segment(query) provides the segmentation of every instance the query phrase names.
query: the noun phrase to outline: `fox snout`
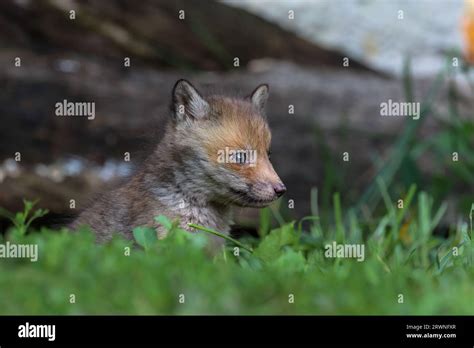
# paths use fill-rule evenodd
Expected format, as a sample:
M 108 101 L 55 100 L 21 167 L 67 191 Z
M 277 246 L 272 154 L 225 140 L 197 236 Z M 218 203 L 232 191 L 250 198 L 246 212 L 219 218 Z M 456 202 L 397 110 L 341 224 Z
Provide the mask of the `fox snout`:
M 267 196 L 272 196 L 273 199 L 276 199 L 281 196 L 286 192 L 286 187 L 282 181 L 279 177 L 270 161 L 268 156 L 265 157 L 261 164 L 257 165 L 256 172 L 257 180 L 262 182 L 266 186 Z
M 286 187 L 279 177 L 276 173 L 271 164 L 267 159 L 266 163 L 263 167 L 257 168 L 261 170 L 257 174 L 256 182 L 251 185 L 250 186 L 248 194 L 250 198 L 249 206 L 264 206 L 269 204 L 277 199 L 283 195 L 286 191 Z
M 268 205 L 280 197 L 286 192 L 286 188 L 284 184 L 280 181 L 278 182 L 257 182 L 251 185 L 247 194 L 248 200 L 242 205 L 252 207 L 263 207 Z
M 274 191 L 277 196 L 278 197 L 282 196 L 286 191 L 286 186 L 281 182 L 276 183 L 272 184 L 273 188 Z
M 275 183 L 268 182 L 268 183 L 259 182 L 253 185 L 252 191 L 253 190 L 255 195 L 257 199 L 264 201 L 271 201 L 275 200 L 280 197 L 286 192 L 286 188 L 284 184 L 280 181 Z

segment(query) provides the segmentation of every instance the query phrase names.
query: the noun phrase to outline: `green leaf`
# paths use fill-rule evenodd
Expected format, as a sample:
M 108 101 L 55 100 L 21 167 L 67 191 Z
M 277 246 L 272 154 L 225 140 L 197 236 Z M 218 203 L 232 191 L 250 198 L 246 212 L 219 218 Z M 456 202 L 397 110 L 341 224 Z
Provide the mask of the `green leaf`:
M 167 217 L 163 215 L 158 215 L 160 216 L 157 216 L 153 219 L 156 221 L 166 228 L 169 232 L 173 227 L 173 224 Z
M 288 249 L 283 252 L 275 261 L 272 265 L 272 267 L 279 269 L 285 273 L 301 272 L 305 271 L 306 265 L 306 260 L 303 255 L 301 251 L 296 252 L 296 251 L 292 249 Z
M 279 228 L 271 231 L 269 235 L 266 236 L 255 250 L 254 254 L 260 258 L 265 261 L 272 261 L 276 259 L 280 256 L 280 251 L 283 246 L 288 245 L 296 244 L 299 238 L 295 231 L 294 226 L 294 222 L 286 224 Z
M 133 229 L 133 235 L 137 243 L 145 249 L 149 249 L 152 245 L 156 243 L 157 239 L 157 234 L 155 229 L 148 227 L 144 226 L 140 226 Z

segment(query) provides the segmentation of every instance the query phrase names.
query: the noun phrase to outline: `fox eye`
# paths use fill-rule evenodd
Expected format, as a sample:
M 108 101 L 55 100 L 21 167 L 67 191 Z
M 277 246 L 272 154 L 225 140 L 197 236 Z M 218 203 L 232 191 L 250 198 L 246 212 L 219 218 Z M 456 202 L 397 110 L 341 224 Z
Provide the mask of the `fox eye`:
M 247 161 L 247 154 L 244 152 L 237 152 L 235 156 L 235 162 L 239 164 L 245 164 Z

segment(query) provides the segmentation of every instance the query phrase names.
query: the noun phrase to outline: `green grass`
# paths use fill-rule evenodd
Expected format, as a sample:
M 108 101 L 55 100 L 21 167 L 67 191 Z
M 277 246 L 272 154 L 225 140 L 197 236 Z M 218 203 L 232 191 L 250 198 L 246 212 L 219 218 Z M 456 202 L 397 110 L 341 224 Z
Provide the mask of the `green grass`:
M 0 314 L 473 314 L 474 270 L 472 266 L 473 245 L 469 228 L 469 213 L 447 240 L 432 234 L 444 211 L 444 207 L 433 207 L 431 197 L 420 191 L 416 204 L 406 201 L 404 208 L 399 210 L 386 196 L 387 211 L 373 230 L 361 224 L 354 215 L 346 226 L 336 210 L 338 223 L 334 226 L 322 226 L 316 217 L 308 218 L 308 230 L 302 231 L 300 222 L 290 222 L 268 232 L 261 239 L 245 238 L 238 241 L 243 247 L 230 240 L 225 248 L 212 254 L 207 247 L 210 235 L 204 231 L 193 234 L 183 231 L 163 216 L 156 219 L 170 231 L 168 237 L 159 241 L 148 228 L 136 228 L 133 233 L 139 245 L 117 238 L 105 245 L 97 245 L 92 234 L 85 230 L 74 233 L 66 230 L 54 231 L 43 229 L 34 233 L 24 228 L 30 210 L 16 216 L 21 219 L 9 231 L 5 239 L 13 243 L 33 243 L 39 246 L 39 258 L 36 263 L 26 259 L 0 259 Z M 324 246 L 335 241 L 347 243 L 365 243 L 365 261 L 359 262 L 354 259 L 324 257 Z M 453 255 L 453 247 L 458 247 L 457 256 Z M 334 196 L 336 205 L 342 197 Z M 271 219 L 271 215 L 264 213 L 265 219 Z M 180 295 L 184 295 L 184 303 L 180 303 Z M 269 226 L 270 222 L 262 221 L 262 225 Z M 71 294 L 76 298 L 71 304 Z M 289 301 L 292 294 L 295 302 Z M 414 195 L 414 187 L 409 194 Z

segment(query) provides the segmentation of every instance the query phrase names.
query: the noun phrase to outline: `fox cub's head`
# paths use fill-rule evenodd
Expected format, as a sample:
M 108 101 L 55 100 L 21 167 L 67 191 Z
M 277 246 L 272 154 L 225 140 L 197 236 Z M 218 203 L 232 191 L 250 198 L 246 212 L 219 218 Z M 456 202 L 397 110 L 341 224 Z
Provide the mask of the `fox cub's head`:
M 221 204 L 234 204 L 242 206 L 263 207 L 275 200 L 285 192 L 286 188 L 276 173 L 269 159 L 271 136 L 264 110 L 269 91 L 268 85 L 260 85 L 247 98 L 241 99 L 219 96 L 212 96 L 205 98 L 186 80 L 179 80 L 173 88 L 172 97 L 172 129 L 174 146 L 178 151 L 176 155 L 184 171 L 184 179 L 194 187 L 198 187 L 201 193 Z

